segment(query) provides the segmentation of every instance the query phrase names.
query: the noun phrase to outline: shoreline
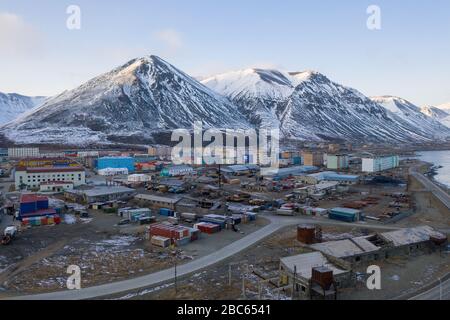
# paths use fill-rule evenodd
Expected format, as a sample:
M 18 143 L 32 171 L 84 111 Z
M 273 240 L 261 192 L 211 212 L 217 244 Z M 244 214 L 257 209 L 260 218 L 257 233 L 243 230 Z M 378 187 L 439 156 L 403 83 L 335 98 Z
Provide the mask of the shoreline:
M 427 168 L 427 172 L 423 174 L 428 178 L 436 185 L 442 189 L 446 193 L 450 194 L 450 185 L 448 185 L 444 183 L 437 180 L 436 176 L 440 174 L 436 171 L 442 166 L 438 164 L 436 164 L 432 162 L 428 162 L 421 159 L 417 152 L 421 152 L 419 151 L 418 150 L 415 155 L 417 160 L 421 161 L 426 164 Z M 435 151 L 450 151 L 448 150 L 432 150 Z

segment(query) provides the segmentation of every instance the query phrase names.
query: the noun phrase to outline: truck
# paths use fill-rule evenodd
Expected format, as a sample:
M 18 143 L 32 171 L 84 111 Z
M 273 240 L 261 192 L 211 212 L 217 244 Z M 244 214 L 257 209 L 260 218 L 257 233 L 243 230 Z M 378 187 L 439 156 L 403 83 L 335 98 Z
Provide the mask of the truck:
M 7 245 L 11 243 L 12 240 L 16 237 L 18 230 L 16 226 L 9 226 L 7 227 L 6 227 L 3 233 L 1 244 L 3 245 Z
M 277 215 L 288 216 L 294 216 L 294 210 L 290 209 L 277 209 L 276 213 Z

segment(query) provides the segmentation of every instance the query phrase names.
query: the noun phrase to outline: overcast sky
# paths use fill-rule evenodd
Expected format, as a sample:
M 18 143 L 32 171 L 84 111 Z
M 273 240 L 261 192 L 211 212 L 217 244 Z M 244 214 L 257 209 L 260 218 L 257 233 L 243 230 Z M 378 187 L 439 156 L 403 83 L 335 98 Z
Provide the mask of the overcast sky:
M 421 1 L 415 0 L 378 1 L 352 0 L 339 1 L 333 0 L 302 1 L 298 0 L 131 0 L 125 1 L 103 0 L 38 0 L 0 0 L 0 92 L 16 92 L 28 95 L 53 95 L 76 86 L 133 58 L 148 54 L 158 55 L 193 76 L 204 76 L 249 67 L 277 68 L 289 71 L 312 69 L 323 73 L 336 82 L 353 87 L 368 95 L 397 95 L 419 105 L 434 105 L 450 102 L 450 0 Z M 78 5 L 81 10 L 81 30 L 69 30 L 66 26 L 67 15 L 66 10 L 69 5 Z M 365 10 L 373 3 L 381 8 L 381 30 L 368 30 L 366 22 L 369 16 Z

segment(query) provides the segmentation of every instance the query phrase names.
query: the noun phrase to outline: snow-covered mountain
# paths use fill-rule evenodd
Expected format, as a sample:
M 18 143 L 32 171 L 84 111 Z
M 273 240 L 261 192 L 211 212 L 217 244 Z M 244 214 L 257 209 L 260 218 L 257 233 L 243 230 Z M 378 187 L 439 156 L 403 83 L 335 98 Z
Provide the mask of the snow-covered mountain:
M 265 126 L 275 125 L 280 128 L 284 137 L 298 139 L 311 139 L 316 140 L 332 138 L 339 138 L 362 141 L 382 141 L 386 142 L 401 141 L 423 141 L 450 136 L 450 131 L 437 121 L 423 115 L 419 110 L 415 110 L 413 118 L 406 117 L 403 113 L 397 113 L 397 109 L 384 108 L 377 101 L 373 101 L 356 90 L 343 86 L 332 81 L 322 74 L 312 71 L 290 73 L 273 70 L 247 69 L 218 75 L 201 81 L 214 90 L 226 96 L 237 105 L 253 124 Z
M 383 96 L 381 97 L 372 97 L 373 100 L 400 117 L 413 126 L 416 126 L 418 131 L 428 131 L 431 136 L 438 137 L 441 135 L 448 135 L 449 128 L 440 121 L 445 118 L 445 114 L 434 108 L 421 108 L 402 98 L 391 96 Z
M 443 110 L 449 113 L 450 113 L 450 103 L 446 103 L 436 106 L 436 108 Z
M 0 125 L 1 125 L 14 120 L 22 114 L 39 105 L 43 103 L 46 98 L 38 96 L 39 97 L 34 97 L 24 96 L 19 94 L 13 93 L 8 93 L 8 94 L 0 92 Z
M 421 112 L 428 116 L 433 118 L 439 120 L 439 121 L 449 116 L 450 114 L 446 111 L 442 109 L 435 107 L 431 106 L 421 107 Z
M 110 141 L 124 141 L 128 142 L 152 140 L 154 134 L 166 133 L 175 128 L 192 128 L 195 121 L 203 121 L 204 127 L 249 127 L 248 123 L 229 100 L 213 91 L 155 55 L 132 60 L 124 65 L 91 80 L 75 89 L 63 93 L 48 100 L 44 104 L 1 129 L 7 138 L 18 143 L 56 143 L 77 144 L 102 143 Z
M 192 129 L 194 121 L 202 121 L 204 127 L 227 128 L 271 127 L 280 128 L 282 137 L 289 139 L 313 140 L 342 139 L 361 142 L 382 142 L 389 143 L 427 141 L 449 137 L 450 129 L 432 117 L 425 115 L 419 108 L 400 98 L 388 97 L 369 98 L 354 89 L 335 83 L 322 74 L 312 71 L 290 73 L 276 70 L 250 69 L 223 74 L 208 78 L 200 82 L 155 55 L 132 60 L 124 65 L 97 77 L 72 90 L 63 92 L 0 128 L 0 134 L 17 143 L 53 143 L 77 145 L 120 142 L 139 143 L 169 141 L 171 130 L 178 128 Z
M 445 104 L 437 107 L 429 106 L 431 107 L 426 107 L 422 108 L 422 112 L 429 116 L 430 116 L 439 121 L 444 125 L 450 128 L 450 104 Z

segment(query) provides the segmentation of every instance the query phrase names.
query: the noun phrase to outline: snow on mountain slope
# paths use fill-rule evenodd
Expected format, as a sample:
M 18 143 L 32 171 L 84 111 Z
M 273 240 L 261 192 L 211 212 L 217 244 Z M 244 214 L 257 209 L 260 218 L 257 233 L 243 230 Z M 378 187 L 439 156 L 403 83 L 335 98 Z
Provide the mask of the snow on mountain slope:
M 310 135 L 306 137 L 311 139 L 339 137 L 344 139 L 363 142 L 372 141 L 383 142 L 427 140 L 432 138 L 427 132 L 412 126 L 394 113 L 392 113 L 354 89 L 346 87 L 331 81 L 325 76 L 319 73 L 310 73 L 308 77 L 298 85 L 289 99 L 280 114 L 282 129 L 285 135 L 292 138 L 302 138 L 305 131 Z
M 13 93 L 7 94 L 0 92 L 0 125 L 1 125 L 14 120 L 22 114 L 39 105 L 43 103 L 46 98 L 44 97 L 33 97 L 25 96 Z
M 437 106 L 436 107 L 445 111 L 449 110 L 450 112 L 450 103 L 445 103 Z
M 412 126 L 416 126 L 417 131 L 422 131 L 429 132 L 430 136 L 442 138 L 449 135 L 448 127 L 442 124 L 440 120 L 445 117 L 445 113 L 438 109 L 434 108 L 421 108 L 402 98 L 391 96 L 384 96 L 380 97 L 372 97 L 371 99 L 394 113 Z
M 435 121 L 430 124 L 424 114 L 420 120 L 412 121 L 403 115 L 396 104 L 392 103 L 387 106 L 387 110 L 355 90 L 330 81 L 327 77 L 317 72 L 311 71 L 289 73 L 275 70 L 247 69 L 223 74 L 203 80 L 202 83 L 221 94 L 227 96 L 231 101 L 239 106 L 241 112 L 245 114 L 250 122 L 256 125 L 279 127 L 286 138 L 319 140 L 325 138 L 340 138 L 364 141 L 403 141 L 428 140 L 439 137 L 450 135 L 450 132 L 441 131 L 442 125 Z M 419 121 L 426 124 L 425 128 L 418 127 Z
M 168 132 L 177 128 L 192 128 L 194 121 L 203 121 L 204 127 L 250 127 L 244 117 L 228 99 L 216 93 L 160 58 L 154 55 L 132 60 L 122 66 L 91 80 L 75 89 L 63 92 L 32 111 L 1 129 L 8 139 L 21 143 L 54 143 L 83 144 L 122 140 L 135 138 L 152 140 L 153 133 Z
M 293 78 L 287 73 L 274 70 L 252 69 L 246 69 L 222 74 L 205 79 L 201 82 L 213 90 L 227 97 L 234 103 L 239 106 L 239 110 L 245 115 L 252 124 L 262 127 L 279 127 L 280 125 L 276 113 L 279 103 L 283 103 L 292 93 L 295 87 L 293 82 Z
M 440 120 L 449 116 L 450 114 L 444 110 L 436 107 L 430 106 L 426 106 L 428 107 L 423 107 L 421 108 L 421 112 L 429 117 L 439 120 Z

